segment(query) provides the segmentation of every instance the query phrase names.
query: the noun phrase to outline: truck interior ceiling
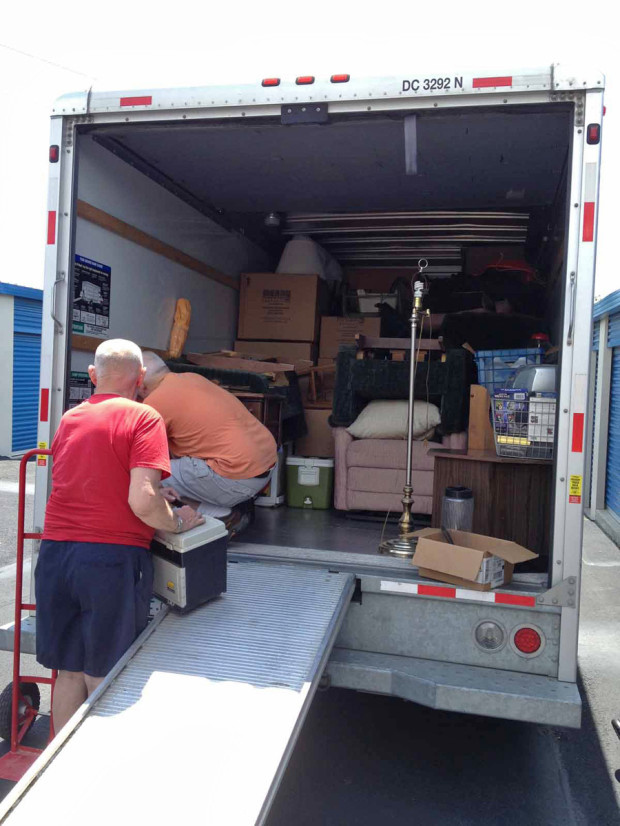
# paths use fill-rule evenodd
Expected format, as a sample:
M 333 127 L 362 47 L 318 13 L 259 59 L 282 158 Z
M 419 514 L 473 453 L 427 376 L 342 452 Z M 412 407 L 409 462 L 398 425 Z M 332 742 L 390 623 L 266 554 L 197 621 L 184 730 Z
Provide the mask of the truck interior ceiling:
M 239 287 L 243 273 L 305 273 L 278 267 L 292 239 L 312 239 L 339 274 L 326 277 L 326 296 L 317 299 L 318 315 L 357 318 L 363 335 L 406 340 L 418 260 L 426 258 L 423 339 L 440 342 L 418 357 L 430 400 L 442 411 L 435 447 L 468 430 L 469 384 L 460 407 L 467 407 L 458 427 L 449 425 L 446 409 L 456 402 L 433 386 L 432 364 L 446 363 L 451 349 L 471 353 L 471 383 L 485 385 L 491 397 L 498 384 L 484 382 L 479 352 L 538 349 L 546 362 L 558 364 L 563 316 L 569 154 L 573 113 L 570 106 L 560 103 L 534 107 L 485 107 L 439 111 L 381 111 L 349 114 L 299 113 L 297 123 L 262 117 L 163 121 L 84 126 L 78 130 L 78 215 L 74 253 L 111 267 L 109 335 L 135 338 L 142 347 L 166 351 L 177 298 L 190 298 L 192 318 L 185 354 L 260 354 L 263 335 L 245 334 L 237 325 Z M 354 523 L 380 532 L 386 511 L 397 512 L 404 470 L 397 464 L 399 482 L 385 490 L 387 465 L 363 476 L 375 480 L 363 491 L 352 468 L 334 502 L 341 515 L 316 513 L 325 543 L 336 518 L 373 515 L 377 521 Z M 310 368 L 296 370 L 309 430 L 317 409 L 336 427 L 351 424 L 337 404 L 342 353 L 323 351 L 318 318 Z M 547 570 L 553 507 L 553 462 L 547 461 L 536 507 L 530 503 L 529 518 L 543 523 L 539 536 L 528 540 L 540 557 L 529 570 Z M 203 263 L 224 279 L 187 269 L 182 258 L 156 263 L 162 257 L 102 222 L 101 213 Z M 257 509 L 257 520 L 247 536 L 274 539 L 276 522 L 285 523 L 287 508 Z M 418 478 L 422 526 L 438 511 L 433 480 Z M 356 361 L 408 361 L 393 344 L 361 357 L 354 333 L 343 350 L 358 348 Z M 90 355 L 81 347 L 75 307 L 71 372 L 84 371 Z M 553 435 L 539 455 L 537 468 L 552 457 Z M 533 458 L 516 450 L 532 443 L 531 434 L 517 442 L 513 457 Z M 280 436 L 292 455 L 297 456 L 295 437 Z M 529 507 L 513 493 L 512 508 Z M 337 446 L 322 456 L 342 456 Z M 264 359 L 280 358 L 271 354 L 265 342 Z M 366 319 L 376 319 L 376 327 L 363 327 Z M 525 536 L 502 536 L 526 544 Z M 330 379 L 329 360 L 339 369 Z M 302 542 L 288 535 L 289 545 Z M 361 303 L 369 295 L 375 305 Z

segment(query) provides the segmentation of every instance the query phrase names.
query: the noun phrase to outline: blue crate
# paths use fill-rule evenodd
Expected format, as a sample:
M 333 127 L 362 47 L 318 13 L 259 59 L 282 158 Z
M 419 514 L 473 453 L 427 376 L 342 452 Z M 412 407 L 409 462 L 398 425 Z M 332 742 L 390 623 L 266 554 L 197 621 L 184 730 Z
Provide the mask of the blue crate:
M 476 360 L 478 371 L 478 384 L 484 386 L 492 396 L 496 390 L 505 388 L 509 385 L 518 368 L 527 364 L 542 364 L 542 352 L 537 348 L 519 348 L 514 349 L 477 351 Z

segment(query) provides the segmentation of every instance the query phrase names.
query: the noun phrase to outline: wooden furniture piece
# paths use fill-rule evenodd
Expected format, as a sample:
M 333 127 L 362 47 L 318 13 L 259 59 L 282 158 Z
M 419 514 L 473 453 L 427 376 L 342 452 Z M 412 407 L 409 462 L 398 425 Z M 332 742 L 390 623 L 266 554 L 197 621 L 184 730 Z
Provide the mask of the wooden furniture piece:
M 553 467 L 550 461 L 498 457 L 494 450 L 472 450 L 460 452 L 435 450 L 432 523 L 433 527 L 440 527 L 442 500 L 446 486 L 463 485 L 472 489 L 474 496 L 473 532 L 480 534 L 513 541 L 539 554 L 543 559 L 533 561 L 528 569 L 546 570 L 546 558 L 550 550 L 550 535 Z
M 390 338 L 372 337 L 357 333 L 356 338 L 357 353 L 356 358 L 361 359 L 374 357 L 374 350 L 389 351 L 391 360 L 398 361 L 404 361 L 411 348 L 411 340 L 402 338 Z M 425 361 L 430 352 L 438 352 L 443 353 L 440 343 L 435 339 L 419 339 L 416 344 L 417 357 L 418 361 Z
M 241 401 L 248 411 L 252 413 L 273 435 L 279 448 L 282 443 L 282 413 L 283 399 L 259 393 L 255 393 L 246 391 L 229 391 Z
M 308 401 L 314 405 L 318 403 L 322 403 L 331 408 L 336 369 L 335 361 L 333 364 L 314 366 L 309 369 L 309 374 Z M 331 376 L 331 381 L 328 380 Z

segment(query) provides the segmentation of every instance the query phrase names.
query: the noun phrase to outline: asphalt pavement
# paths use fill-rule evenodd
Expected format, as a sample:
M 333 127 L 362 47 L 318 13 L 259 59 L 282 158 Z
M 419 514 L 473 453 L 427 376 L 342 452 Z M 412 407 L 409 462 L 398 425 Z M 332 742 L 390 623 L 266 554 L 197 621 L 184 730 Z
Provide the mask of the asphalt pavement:
M 478 826 L 482 824 L 514 826 L 613 826 L 620 823 L 620 743 L 610 727 L 611 717 L 620 715 L 620 551 L 592 522 L 584 521 L 584 557 L 580 644 L 580 687 L 585 706 L 581 730 L 567 730 L 432 710 L 396 699 L 333 689 L 316 694 L 267 822 L 267 826 L 378 826 Z M 0 461 L 0 625 L 12 619 L 16 504 L 16 462 Z M 0 651 L 0 689 L 10 681 L 11 654 Z M 32 745 L 45 743 L 47 719 L 41 718 L 28 736 Z M 0 780 L 0 799 L 13 785 Z M 33 657 L 24 657 L 25 667 L 36 668 Z M 49 697 L 43 695 L 43 710 L 49 710 Z M 243 780 L 239 777 L 239 793 L 243 792 Z M 208 797 L 204 814 L 208 818 Z

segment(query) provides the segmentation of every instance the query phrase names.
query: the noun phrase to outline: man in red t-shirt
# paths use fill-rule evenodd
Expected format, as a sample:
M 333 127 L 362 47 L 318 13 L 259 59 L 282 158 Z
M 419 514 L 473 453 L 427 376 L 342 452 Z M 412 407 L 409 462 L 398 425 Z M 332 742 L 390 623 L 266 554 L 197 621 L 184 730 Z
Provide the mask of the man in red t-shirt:
M 165 424 L 156 410 L 135 401 L 145 373 L 140 349 L 133 342 L 117 339 L 100 344 L 88 373 L 97 389 L 91 398 L 64 414 L 53 441 L 52 490 L 46 509 L 44 530 L 35 577 L 37 634 L 37 660 L 47 668 L 59 670 L 52 707 L 55 730 L 59 731 L 146 626 L 152 587 L 153 571 L 149 548 L 155 529 L 180 532 L 201 524 L 205 520 L 187 505 L 173 512 L 166 498 L 173 498 L 159 483 L 171 473 Z

